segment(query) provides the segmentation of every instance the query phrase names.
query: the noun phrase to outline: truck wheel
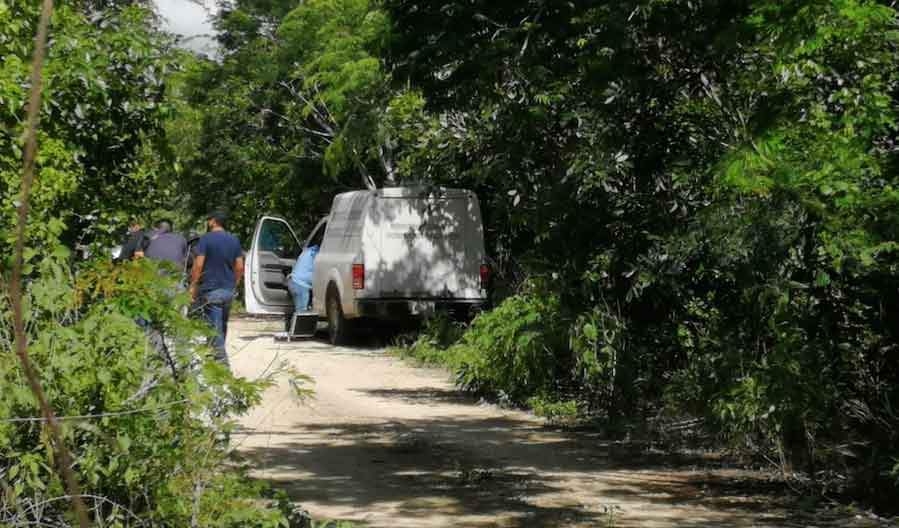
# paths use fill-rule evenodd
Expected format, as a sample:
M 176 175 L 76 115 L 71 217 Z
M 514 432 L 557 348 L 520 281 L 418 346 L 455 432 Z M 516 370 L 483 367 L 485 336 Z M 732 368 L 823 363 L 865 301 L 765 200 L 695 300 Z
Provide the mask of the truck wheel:
M 334 287 L 330 287 L 326 299 L 326 311 L 328 323 L 329 337 L 330 343 L 335 346 L 343 346 L 349 343 L 351 331 L 349 321 L 345 319 L 343 313 L 339 295 Z

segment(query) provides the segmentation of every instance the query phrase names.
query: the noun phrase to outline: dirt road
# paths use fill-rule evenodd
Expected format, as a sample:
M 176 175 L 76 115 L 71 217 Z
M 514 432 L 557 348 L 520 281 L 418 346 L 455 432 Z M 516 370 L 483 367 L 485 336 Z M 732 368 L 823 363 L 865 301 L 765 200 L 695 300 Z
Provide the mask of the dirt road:
M 633 450 L 588 434 L 554 431 L 529 414 L 477 403 L 456 392 L 446 371 L 413 367 L 378 350 L 334 348 L 318 342 L 274 343 L 271 332 L 277 324 L 237 320 L 229 335 L 231 360 L 235 373 L 252 379 L 282 359 L 315 380 L 316 398 L 303 404 L 293 397 L 286 377 L 267 391 L 264 403 L 243 419 L 241 432 L 233 437 L 234 444 L 256 469 L 254 475 L 284 489 L 317 519 L 347 519 L 369 527 L 556 527 L 605 526 L 630 527 L 871 526 L 863 519 L 825 519 L 818 511 L 814 523 L 794 515 L 777 487 L 766 486 L 761 476 L 734 469 L 707 470 L 708 463 L 655 461 L 631 454 Z

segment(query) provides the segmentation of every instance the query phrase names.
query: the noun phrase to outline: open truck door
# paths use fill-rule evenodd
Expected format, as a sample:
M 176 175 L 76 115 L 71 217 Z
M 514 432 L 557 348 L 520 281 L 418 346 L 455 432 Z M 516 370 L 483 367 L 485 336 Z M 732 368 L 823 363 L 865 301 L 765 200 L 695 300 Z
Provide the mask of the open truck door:
M 287 221 L 279 217 L 265 216 L 257 223 L 250 250 L 247 254 L 245 270 L 245 302 L 247 312 L 255 315 L 274 314 L 285 314 L 293 311 L 293 300 L 287 288 L 288 277 L 301 251 L 301 245 L 293 229 Z

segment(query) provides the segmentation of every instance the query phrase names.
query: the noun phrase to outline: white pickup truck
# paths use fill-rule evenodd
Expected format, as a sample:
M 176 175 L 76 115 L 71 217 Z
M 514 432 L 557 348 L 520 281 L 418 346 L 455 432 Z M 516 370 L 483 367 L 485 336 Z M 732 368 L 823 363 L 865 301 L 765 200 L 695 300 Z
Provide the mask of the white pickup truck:
M 318 244 L 320 248 L 315 264 L 312 294 L 312 309 L 318 316 L 327 320 L 330 338 L 335 345 L 345 343 L 359 320 L 408 320 L 441 308 L 461 317 L 471 317 L 487 302 L 487 283 L 490 271 L 485 260 L 482 220 L 478 199 L 471 191 L 420 186 L 347 192 L 336 196 L 329 215 L 322 219 L 302 244 L 287 220 L 267 215 L 257 223 L 245 270 L 246 308 L 251 314 L 286 314 L 294 308 L 285 284 L 294 263 L 307 244 Z

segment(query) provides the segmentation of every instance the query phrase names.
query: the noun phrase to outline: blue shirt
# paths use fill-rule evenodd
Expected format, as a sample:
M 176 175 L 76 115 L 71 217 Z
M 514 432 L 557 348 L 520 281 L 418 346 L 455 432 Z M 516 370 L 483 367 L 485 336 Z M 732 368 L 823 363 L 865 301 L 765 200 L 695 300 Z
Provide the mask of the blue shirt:
M 205 255 L 205 260 L 199 287 L 200 292 L 207 292 L 219 289 L 234 290 L 236 285 L 234 273 L 234 264 L 237 258 L 242 257 L 242 249 L 239 241 L 235 236 L 225 231 L 212 231 L 202 236 L 196 246 L 195 251 L 198 256 Z
M 313 245 L 306 248 L 297 260 L 293 268 L 291 275 L 291 280 L 296 284 L 302 287 L 311 288 L 314 271 L 314 261 L 316 256 L 319 251 L 319 246 Z

